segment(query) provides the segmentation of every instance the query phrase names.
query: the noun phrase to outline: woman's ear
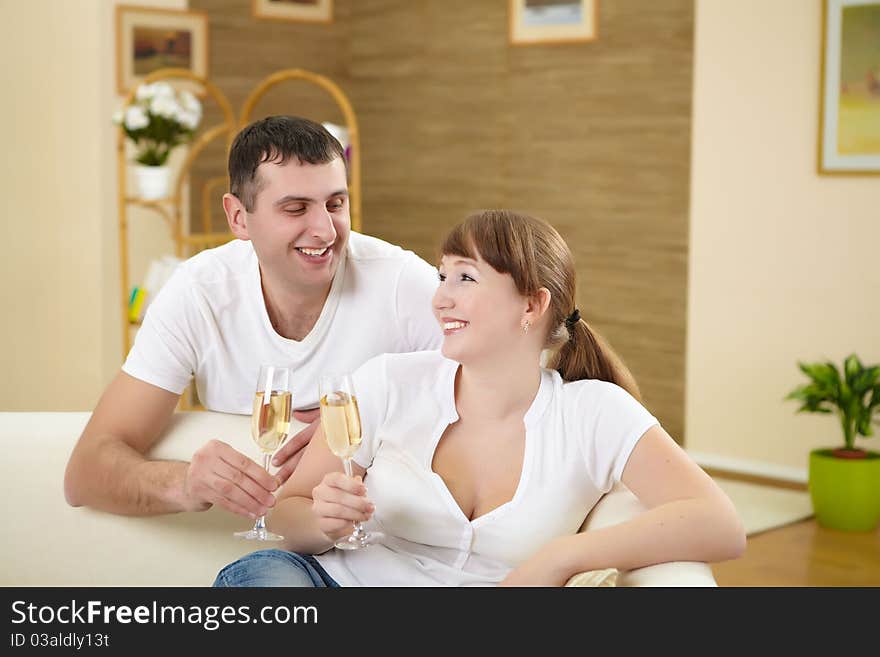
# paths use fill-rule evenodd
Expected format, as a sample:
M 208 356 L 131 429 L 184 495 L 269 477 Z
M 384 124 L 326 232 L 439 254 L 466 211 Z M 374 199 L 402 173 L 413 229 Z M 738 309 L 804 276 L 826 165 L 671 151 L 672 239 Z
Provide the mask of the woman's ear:
M 247 229 L 247 213 L 245 208 L 241 201 L 233 194 L 227 193 L 223 195 L 223 205 L 230 231 L 239 239 L 246 240 L 250 240 Z
M 537 323 L 545 314 L 549 307 L 551 299 L 551 292 L 546 288 L 542 287 L 533 295 L 527 299 L 526 315 L 525 318 L 533 325 Z

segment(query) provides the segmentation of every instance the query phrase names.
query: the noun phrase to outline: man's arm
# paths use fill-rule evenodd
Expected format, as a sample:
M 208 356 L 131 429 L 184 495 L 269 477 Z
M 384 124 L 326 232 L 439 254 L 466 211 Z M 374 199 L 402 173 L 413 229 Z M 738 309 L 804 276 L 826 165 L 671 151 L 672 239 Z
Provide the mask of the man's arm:
M 256 517 L 275 503 L 271 493 L 277 486 L 277 481 L 257 464 L 225 443 L 213 439 L 194 453 L 191 462 L 147 460 L 144 456 L 160 437 L 175 408 L 179 395 L 119 372 L 105 391 L 71 454 L 65 474 L 64 489 L 66 500 L 73 506 L 87 506 L 122 515 L 152 515 L 185 511 L 202 511 L 216 503 L 235 513 Z

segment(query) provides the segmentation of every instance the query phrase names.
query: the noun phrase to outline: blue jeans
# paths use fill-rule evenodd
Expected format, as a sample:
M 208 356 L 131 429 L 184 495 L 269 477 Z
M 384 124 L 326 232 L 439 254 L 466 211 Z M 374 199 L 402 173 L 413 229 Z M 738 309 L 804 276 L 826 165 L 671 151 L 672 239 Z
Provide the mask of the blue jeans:
M 214 587 L 339 587 L 338 583 L 325 571 L 314 557 L 278 549 L 267 549 L 251 553 L 224 567 L 218 574 L 213 584 Z

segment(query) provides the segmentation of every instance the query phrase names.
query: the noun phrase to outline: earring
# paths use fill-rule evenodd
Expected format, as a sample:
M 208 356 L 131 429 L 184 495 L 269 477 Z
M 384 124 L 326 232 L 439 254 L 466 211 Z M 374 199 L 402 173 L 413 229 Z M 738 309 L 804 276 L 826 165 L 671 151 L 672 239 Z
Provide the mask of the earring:
M 527 334 L 530 326 L 530 322 L 526 319 L 522 325 L 522 329 L 524 334 Z

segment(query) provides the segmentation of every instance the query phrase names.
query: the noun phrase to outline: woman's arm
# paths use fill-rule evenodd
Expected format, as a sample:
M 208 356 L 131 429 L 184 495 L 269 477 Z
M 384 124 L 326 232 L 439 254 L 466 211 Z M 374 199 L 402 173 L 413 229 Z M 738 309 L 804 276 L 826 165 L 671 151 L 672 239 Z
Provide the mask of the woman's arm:
M 372 514 L 372 505 L 366 497 L 362 480 L 365 470 L 353 462 L 352 466 L 355 477 L 350 479 L 344 475 L 342 461 L 330 451 L 319 424 L 298 465 L 279 493 L 274 507 L 266 519 L 271 530 L 284 536 L 284 548 L 305 554 L 319 554 L 329 549 L 337 538 L 349 533 L 355 520 L 366 521 Z
M 660 426 L 654 426 L 643 435 L 634 448 L 623 471 L 622 481 L 649 510 L 630 520 L 616 525 L 555 539 L 511 572 L 502 584 L 515 585 L 562 585 L 575 573 L 612 567 L 627 570 L 673 561 L 717 562 L 736 558 L 744 552 L 746 541 L 742 523 L 731 501 L 717 485 L 672 439 Z

